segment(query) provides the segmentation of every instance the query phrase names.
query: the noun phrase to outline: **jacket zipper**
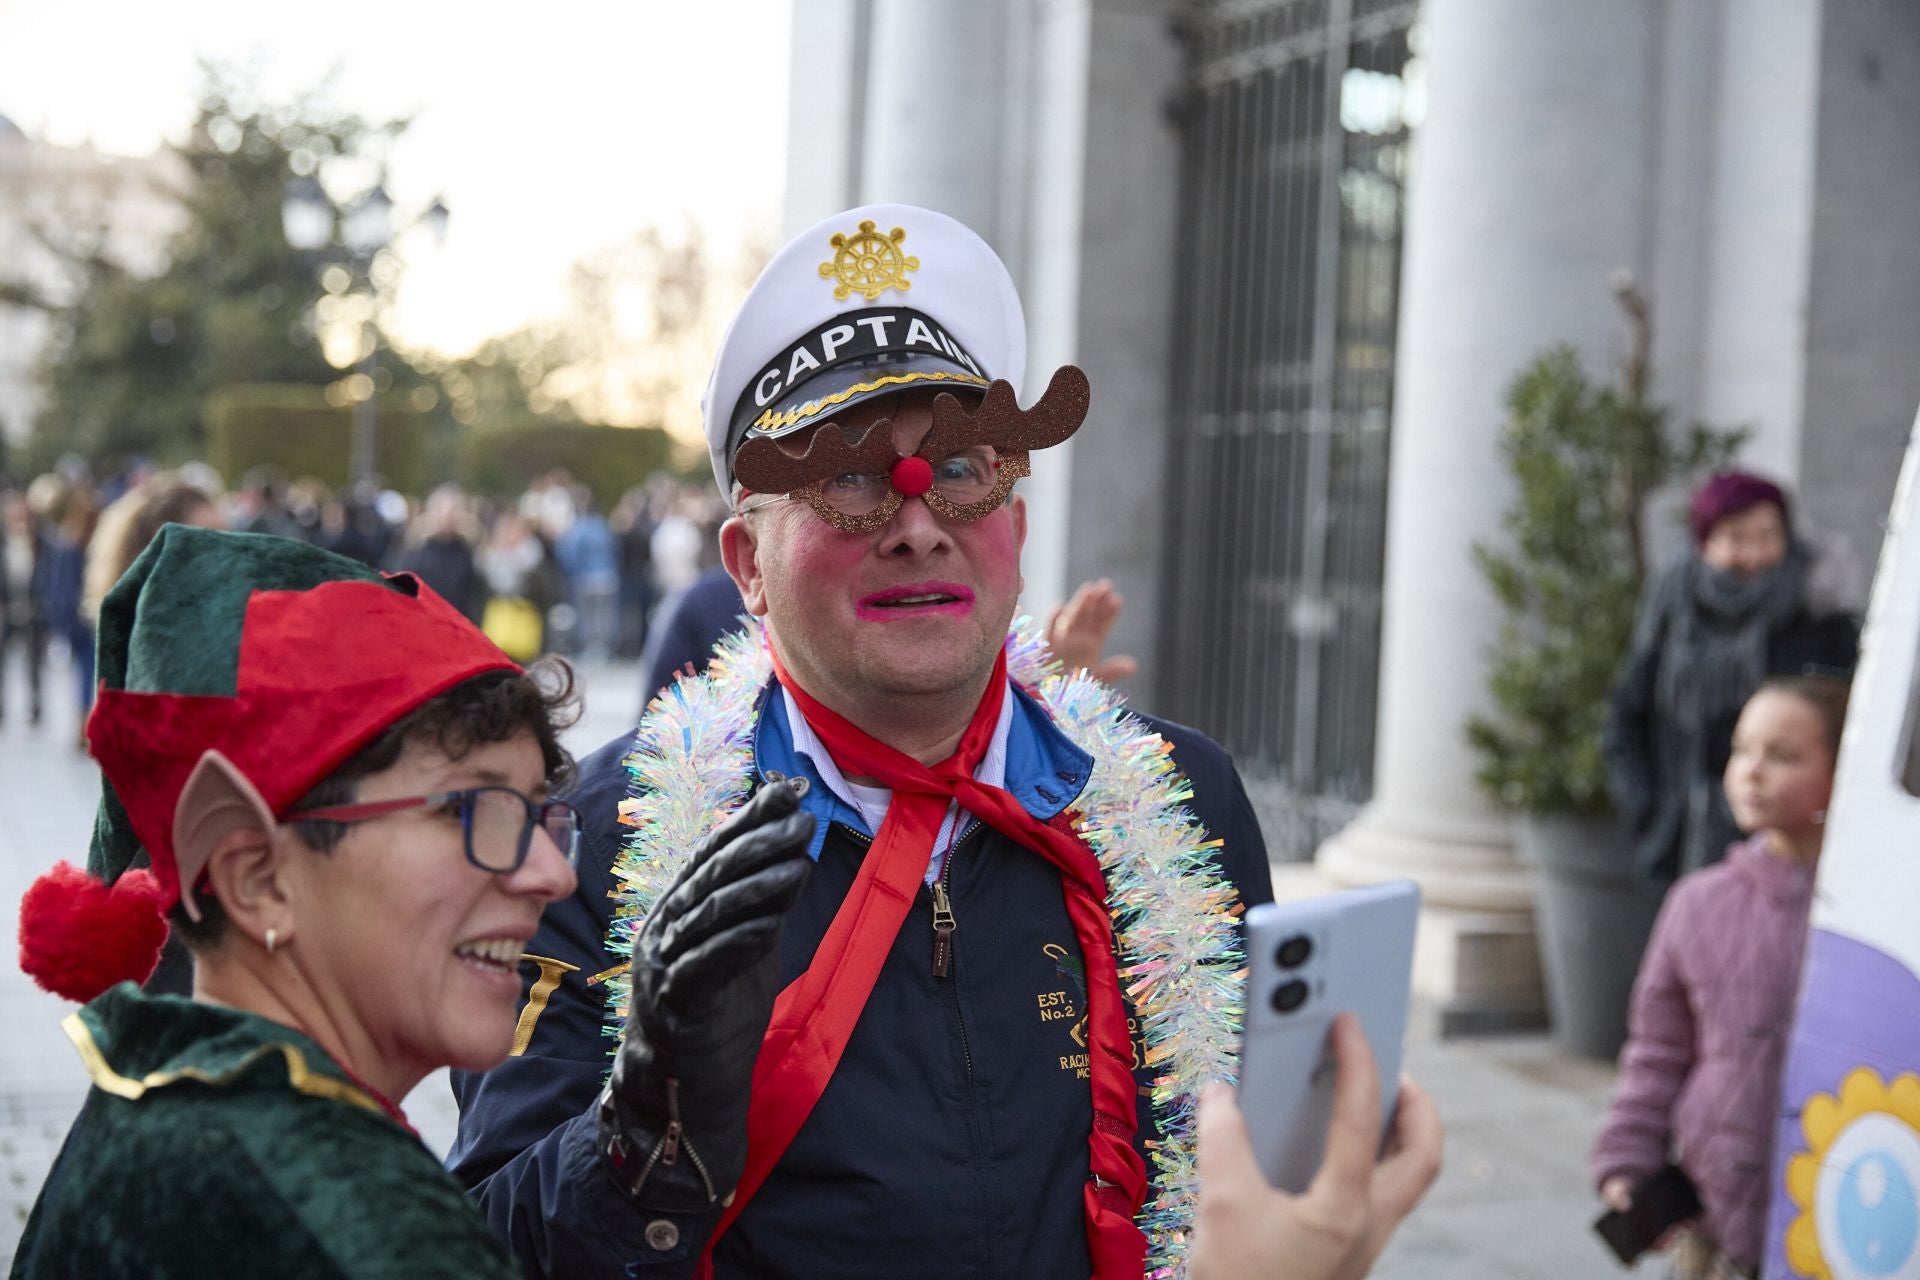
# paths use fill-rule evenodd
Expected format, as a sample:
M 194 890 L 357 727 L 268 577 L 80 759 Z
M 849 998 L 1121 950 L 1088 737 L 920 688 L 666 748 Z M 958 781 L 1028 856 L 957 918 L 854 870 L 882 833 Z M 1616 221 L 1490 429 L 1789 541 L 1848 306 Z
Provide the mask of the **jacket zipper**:
M 952 872 L 953 855 L 949 849 L 942 876 L 933 882 L 931 888 L 933 907 L 933 949 L 932 974 L 937 979 L 945 979 L 950 975 L 953 953 L 952 936 L 957 926 L 957 921 L 953 912 L 947 882 Z
M 952 935 L 957 926 L 950 894 L 952 876 L 957 854 L 985 827 L 976 820 L 947 851 L 941 875 L 930 886 L 933 897 L 934 925 L 933 977 L 943 979 L 950 977 L 955 957 L 952 946 Z M 956 1014 L 967 1077 L 971 1080 L 973 1073 L 970 1046 L 964 1015 L 959 1012 L 956 993 Z M 864 848 L 870 848 L 874 839 L 845 824 L 836 824 Z

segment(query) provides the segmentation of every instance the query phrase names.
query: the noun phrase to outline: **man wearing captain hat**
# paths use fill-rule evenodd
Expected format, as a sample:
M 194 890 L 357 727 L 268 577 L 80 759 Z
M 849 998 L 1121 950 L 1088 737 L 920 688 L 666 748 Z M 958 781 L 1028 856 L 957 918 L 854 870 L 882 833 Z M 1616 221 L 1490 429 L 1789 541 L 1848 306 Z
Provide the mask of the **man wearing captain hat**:
M 704 404 L 712 467 L 734 510 L 719 537 L 752 624 L 652 703 L 637 730 L 585 760 L 572 802 L 586 815 L 578 894 L 551 907 L 521 966 L 528 988 L 514 1057 L 490 1073 L 456 1078 L 463 1120 L 449 1163 L 533 1275 L 1137 1276 L 1183 1265 L 1197 1195 L 1194 1136 L 1199 1090 L 1231 1070 L 1238 1034 L 1239 913 L 1272 897 L 1263 841 L 1230 760 L 1195 731 L 1126 711 L 1110 688 L 1054 665 L 1031 627 L 1015 627 L 1028 455 L 1078 430 L 1091 399 L 1084 373 L 1064 366 L 1024 410 L 1025 320 L 1008 272 L 984 240 L 948 216 L 904 205 L 871 205 L 834 216 L 786 244 L 752 288 L 724 338 Z M 811 872 L 788 910 L 796 844 L 797 799 Z

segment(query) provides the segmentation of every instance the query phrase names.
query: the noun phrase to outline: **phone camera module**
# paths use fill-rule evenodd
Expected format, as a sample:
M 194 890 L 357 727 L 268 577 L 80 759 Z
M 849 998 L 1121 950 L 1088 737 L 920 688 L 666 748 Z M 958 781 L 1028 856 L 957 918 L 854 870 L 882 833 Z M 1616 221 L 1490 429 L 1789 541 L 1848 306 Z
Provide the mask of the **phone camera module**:
M 1281 969 L 1294 969 L 1305 963 L 1312 956 L 1313 946 L 1312 939 L 1303 933 L 1286 939 L 1279 946 L 1276 953 L 1276 962 Z
M 1299 979 L 1292 979 L 1282 984 L 1274 990 L 1271 999 L 1272 1006 L 1277 1013 L 1290 1013 L 1298 1009 L 1307 999 L 1309 992 L 1307 984 Z

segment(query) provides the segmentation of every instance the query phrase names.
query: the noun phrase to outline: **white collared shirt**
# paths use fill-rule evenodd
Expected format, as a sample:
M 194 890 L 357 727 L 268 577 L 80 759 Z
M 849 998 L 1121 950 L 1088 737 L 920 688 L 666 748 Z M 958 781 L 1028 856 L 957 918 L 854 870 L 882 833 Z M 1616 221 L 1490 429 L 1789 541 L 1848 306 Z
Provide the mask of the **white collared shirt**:
M 846 779 L 784 685 L 780 688 L 795 753 L 808 756 L 825 787 L 835 796 L 861 814 L 872 833 L 876 835 L 891 803 L 891 789 L 851 783 Z M 977 782 L 999 788 L 1005 785 L 1008 737 L 1014 712 L 1011 682 L 1006 687 L 995 730 L 974 776 Z M 974 819 L 952 802 L 935 838 L 925 881 L 930 884 L 942 874 L 946 855 Z

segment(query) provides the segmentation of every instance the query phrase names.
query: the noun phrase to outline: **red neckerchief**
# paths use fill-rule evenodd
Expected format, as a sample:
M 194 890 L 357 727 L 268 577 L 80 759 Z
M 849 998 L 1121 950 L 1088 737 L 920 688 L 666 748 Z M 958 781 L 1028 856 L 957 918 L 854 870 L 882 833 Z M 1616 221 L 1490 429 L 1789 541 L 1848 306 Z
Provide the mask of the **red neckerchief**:
M 1136 1118 L 1132 1047 L 1119 983 L 1103 877 L 1095 856 L 1063 820 L 1050 825 L 1033 818 L 1008 791 L 977 782 L 972 775 L 992 738 L 1005 697 L 1007 660 L 1001 652 L 985 693 L 952 757 L 928 767 L 881 743 L 812 698 L 792 680 L 775 653 L 773 670 L 842 771 L 871 777 L 894 791 L 891 805 L 852 885 L 805 972 L 778 996 L 753 1075 L 745 1172 L 708 1245 L 701 1272 L 710 1275 L 712 1249 L 769 1175 L 820 1098 L 842 1054 L 922 882 L 939 829 L 951 801 L 1055 865 L 1086 969 L 1091 1093 L 1090 1178 L 1084 1193 L 1088 1246 L 1097 1280 L 1139 1280 L 1144 1268 L 1146 1240 L 1133 1221 L 1146 1192 L 1146 1171 L 1133 1145 Z

